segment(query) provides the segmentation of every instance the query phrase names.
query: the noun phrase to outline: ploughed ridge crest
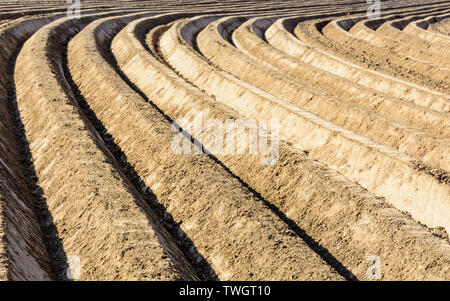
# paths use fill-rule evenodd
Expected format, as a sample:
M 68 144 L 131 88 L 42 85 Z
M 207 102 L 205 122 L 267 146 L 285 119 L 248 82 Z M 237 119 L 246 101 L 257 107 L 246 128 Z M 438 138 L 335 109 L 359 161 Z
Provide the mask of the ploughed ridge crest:
M 1 1 L 0 11 L 0 280 L 421 280 L 450 280 L 450 2 L 420 0 L 383 2 L 377 16 L 369 16 L 366 1 L 280 1 L 201 1 L 185 0 L 153 1 L 82 1 L 79 8 L 63 1 Z M 380 273 L 368 273 L 375 263 Z

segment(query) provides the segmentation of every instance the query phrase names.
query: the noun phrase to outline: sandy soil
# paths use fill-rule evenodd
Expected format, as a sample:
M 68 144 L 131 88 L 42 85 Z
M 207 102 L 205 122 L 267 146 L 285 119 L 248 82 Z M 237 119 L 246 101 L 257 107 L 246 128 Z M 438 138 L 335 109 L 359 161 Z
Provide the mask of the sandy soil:
M 450 280 L 450 187 L 449 164 L 450 114 L 449 5 L 438 1 L 383 1 L 380 19 L 367 20 L 365 1 L 302 1 L 176 1 L 83 1 L 80 19 L 68 18 L 66 0 L 49 1 L 0 1 L 0 263 L 0 280 L 138 280 L 370 280 L 368 258 L 373 255 L 381 260 L 380 280 Z M 247 149 L 241 154 L 195 153 L 200 148 L 213 149 L 211 129 L 175 128 L 172 121 L 192 118 L 201 111 L 203 122 L 278 119 L 280 140 L 271 156 Z M 172 150 L 175 135 L 182 135 L 193 154 L 177 154 Z M 274 135 L 277 129 L 260 130 L 264 137 Z M 240 140 L 256 142 L 250 135 Z M 221 135 L 226 146 L 232 142 Z

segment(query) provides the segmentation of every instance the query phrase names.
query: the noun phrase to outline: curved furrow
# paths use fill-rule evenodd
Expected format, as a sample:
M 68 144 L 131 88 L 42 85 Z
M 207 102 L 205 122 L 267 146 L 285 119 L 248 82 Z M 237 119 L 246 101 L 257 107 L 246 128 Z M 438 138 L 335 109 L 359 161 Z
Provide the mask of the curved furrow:
M 426 88 L 413 84 L 370 70 L 365 69 L 328 53 L 322 50 L 308 44 L 300 40 L 287 31 L 283 24 L 290 19 L 280 19 L 267 29 L 265 36 L 267 40 L 271 45 L 300 60 L 311 65 L 360 84 L 365 87 L 373 89 L 382 93 L 386 93 L 398 98 L 441 112 L 450 112 L 450 106 L 449 97 L 439 92 L 432 91 Z
M 214 0 L 120 0 L 116 1 L 0 0 L 0 203 L 0 280 L 421 280 L 450 280 L 450 115 L 449 2 L 439 0 L 381 1 L 381 7 L 365 1 L 269 0 L 230 0 L 225 3 Z
M 145 102 L 143 98 L 127 85 L 115 71 L 113 61 L 108 56 L 108 46 L 116 31 L 125 25 L 123 20 L 113 19 L 94 22 L 79 34 L 69 45 L 69 63 L 72 75 L 87 102 L 127 156 L 130 163 L 134 165 L 138 173 L 177 222 L 181 224 L 181 228 L 192 241 L 199 252 L 209 263 L 220 279 L 286 280 L 303 279 L 340 279 L 339 275 L 335 272 L 313 252 L 303 240 L 297 236 L 250 191 L 206 154 L 178 154 L 173 152 L 173 138 L 183 133 L 174 133 L 170 122 L 154 105 Z M 157 84 L 155 91 L 164 99 L 186 99 L 183 95 L 164 81 L 164 71 L 154 67 L 149 67 L 146 72 L 157 71 L 150 77 L 142 76 L 148 83 Z M 178 15 L 165 15 L 148 19 L 156 25 L 170 22 Z M 123 44 L 128 31 L 126 27 L 115 39 L 115 45 Z M 134 49 L 125 49 L 122 55 L 130 55 Z M 108 99 L 103 98 L 104 93 L 115 96 Z M 193 105 L 187 105 L 186 109 L 194 111 Z M 189 140 L 185 140 L 191 150 L 192 145 Z
M 390 88 L 389 92 L 398 97 L 405 97 L 400 95 L 405 91 L 412 91 L 420 89 L 422 93 L 432 96 L 437 94 L 441 103 L 449 104 L 446 86 L 447 84 L 445 70 L 441 70 L 436 77 L 429 77 L 430 73 L 426 70 L 424 75 L 416 70 L 407 70 L 395 64 L 398 62 L 396 54 L 389 54 L 389 58 L 383 58 L 381 62 L 375 59 L 370 55 L 374 52 L 371 46 L 366 42 L 353 39 L 351 35 L 339 26 L 334 20 L 326 19 L 299 22 L 294 30 L 295 36 L 301 41 L 318 49 L 328 54 L 328 58 L 332 58 L 332 61 L 339 61 L 344 62 L 338 65 L 345 65 L 351 69 L 354 73 L 359 74 L 358 70 L 365 70 L 361 76 L 373 78 L 372 85 L 378 84 L 378 90 L 385 86 L 380 84 L 390 83 L 391 88 L 404 89 L 395 93 Z M 360 43 L 365 52 L 360 51 L 358 47 L 352 47 L 351 42 Z M 351 44 L 341 43 L 333 37 L 336 36 Z M 430 99 L 425 99 L 421 105 L 427 105 Z M 424 66 L 424 70 L 432 69 L 432 66 Z M 391 63 L 390 56 L 393 58 Z
M 444 92 L 449 91 L 450 75 L 450 70 L 446 68 L 439 68 L 438 66 L 409 57 L 404 56 L 390 50 L 357 38 L 349 30 L 352 26 L 352 22 L 346 23 L 348 19 L 334 19 L 322 28 L 321 33 L 324 38 L 328 39 L 329 46 L 324 45 L 324 47 L 336 48 L 335 52 L 345 58 L 352 56 L 354 62 L 363 67 L 369 69 L 374 67 L 381 72 L 412 81 L 416 78 L 416 82 L 427 86 L 432 89 L 439 89 Z
M 248 118 L 265 118 L 264 116 L 278 119 L 280 123 L 280 133 L 281 137 L 306 150 L 314 157 L 338 170 L 352 180 L 356 181 L 373 193 L 384 197 L 398 208 L 408 211 L 417 219 L 432 227 L 441 226 L 448 228 L 445 208 L 450 205 L 448 202 L 449 186 L 447 182 L 447 171 L 438 171 L 440 175 L 432 176 L 427 172 L 418 168 L 420 163 L 410 157 L 392 149 L 379 144 L 323 119 L 295 105 L 268 94 L 224 72 L 213 72 L 209 77 L 195 77 L 191 79 L 195 84 L 220 101 L 230 106 Z M 220 21 L 215 21 L 201 32 L 197 38 L 198 47 L 203 54 L 216 65 L 226 68 L 228 55 L 224 54 L 224 47 L 217 42 L 221 40 L 217 26 Z M 166 42 L 165 55 L 172 65 L 175 61 L 173 41 L 169 40 L 170 35 L 176 35 L 176 27 L 163 36 L 161 43 Z M 433 191 L 434 197 L 424 199 L 430 190 L 430 185 L 437 189 Z M 426 212 L 431 209 L 436 213 L 430 214 Z M 410 201 L 415 199 L 414 206 Z M 184 60 L 178 57 L 179 62 Z M 431 207 L 429 202 L 434 203 Z M 443 213 L 441 217 L 436 216 Z
M 421 49 L 416 46 L 417 45 L 405 43 L 399 40 L 393 39 L 378 32 L 376 30 L 385 20 L 378 20 L 374 21 L 370 20 L 361 20 L 349 29 L 349 33 L 353 35 L 354 37 L 365 41 L 376 47 L 383 47 L 389 50 L 412 60 L 415 60 L 434 65 L 441 69 L 449 69 L 450 65 L 450 59 L 440 56 L 435 53 L 430 52 L 425 49 Z M 402 16 L 396 15 L 396 19 Z
M 42 14 L 55 13 L 59 12 L 66 13 L 70 5 L 66 2 L 62 5 L 58 5 L 47 3 L 38 6 L 31 4 L 24 6 L 17 7 L 7 10 L 2 9 L 0 13 L 0 20 L 5 18 L 10 19 L 15 19 L 20 17 L 37 15 Z M 103 5 L 93 4 L 87 2 L 83 4 L 80 8 L 81 12 L 87 12 L 90 10 L 107 10 L 115 9 L 119 8 L 116 6 L 101 4 Z M 128 9 L 133 9 L 132 7 Z
M 41 15 L 45 14 L 61 12 L 65 13 L 67 9 L 65 8 L 51 8 L 45 9 L 27 8 L 25 9 L 9 11 L 7 12 L 2 10 L 0 13 L 0 22 L 7 21 L 9 22 L 15 19 L 26 16 Z
M 418 11 L 396 12 L 377 19 L 369 20 L 365 17 L 344 20 L 345 24 L 340 24 L 348 31 L 357 38 L 362 39 L 377 47 L 386 47 L 392 51 L 409 58 L 407 59 L 417 60 L 448 68 L 449 62 L 446 58 L 438 55 L 432 52 L 428 49 L 424 49 L 413 43 L 408 43 L 385 35 L 376 31 L 382 24 L 389 21 L 394 22 L 399 20 L 412 19 L 417 19 L 424 15 L 437 14 L 445 14 L 449 8 L 448 6 L 438 7 L 429 7 Z
M 450 140 L 438 139 L 417 129 L 410 128 L 391 119 L 359 107 L 342 99 L 338 99 L 314 89 L 304 86 L 299 82 L 295 82 L 283 74 L 263 65 L 252 58 L 246 58 L 244 54 L 225 41 L 220 41 L 220 37 L 215 36 L 216 40 L 210 42 L 220 46 L 222 51 L 222 57 L 233 58 L 236 64 L 219 63 L 225 70 L 268 93 L 297 105 L 315 114 L 320 117 L 352 131 L 358 134 L 363 135 L 381 144 L 398 149 L 414 158 L 419 159 L 445 170 L 450 164 L 450 157 L 442 153 L 449 153 Z M 241 39 L 236 38 L 243 29 L 248 33 L 253 21 L 249 20 L 233 33 L 233 39 L 237 48 L 241 48 L 239 41 L 245 43 L 250 39 L 244 34 Z M 217 25 L 225 28 L 231 25 L 235 27 L 233 18 L 228 18 Z M 265 51 L 252 44 L 249 48 Z
M 415 44 L 407 44 L 383 35 L 374 30 L 380 25 L 379 23 L 375 25 L 373 21 L 364 20 L 359 22 L 350 28 L 349 32 L 356 37 L 365 41 L 377 47 L 382 47 L 391 52 L 395 52 L 408 58 L 415 59 L 435 65 L 441 68 L 450 68 L 450 58 L 443 57 L 429 52 L 423 49 L 418 48 Z
M 158 228 L 158 221 L 147 212 L 137 205 L 139 196 L 116 169 L 110 157 L 101 151 L 104 147 L 83 120 L 74 101 L 74 96 L 64 76 L 59 50 L 63 47 L 66 40 L 91 21 L 108 13 L 82 17 L 80 21 L 64 18 L 45 26 L 38 31 L 26 42 L 17 59 L 14 74 L 18 108 L 32 156 L 38 182 L 41 188 L 61 241 L 62 247 L 67 257 L 78 256 L 82 265 L 81 280 L 98 280 L 139 279 L 168 280 L 181 279 L 182 276 L 174 264 L 165 254 L 172 254 L 161 244 L 168 240 L 164 233 L 154 231 Z
M 428 30 L 445 35 L 450 36 L 450 18 L 446 18 L 448 19 L 444 19 L 432 24 L 428 27 Z
M 401 60 L 406 58 L 396 58 L 391 55 L 391 53 L 388 53 L 389 60 L 384 57 L 380 56 L 380 60 L 374 62 L 371 66 L 381 70 L 388 65 L 397 64 L 397 69 L 404 66 L 395 61 Z M 404 16 L 408 14 L 416 14 L 420 13 L 422 15 L 431 13 L 436 12 L 435 7 L 429 6 L 416 10 L 409 10 L 401 11 L 395 10 L 395 14 L 400 14 Z M 404 65 L 406 66 L 410 65 L 418 67 L 420 70 L 421 61 L 408 57 Z M 374 52 L 372 51 L 370 55 L 376 55 L 386 50 L 376 45 L 372 48 L 377 51 Z M 339 45 L 344 41 L 349 40 L 350 35 L 344 35 L 344 39 L 341 41 L 330 35 L 331 39 L 335 39 Z M 394 70 L 394 72 L 390 72 L 394 77 L 398 76 L 401 72 L 402 68 L 398 70 Z M 446 12 L 447 7 L 440 7 L 437 13 L 442 14 Z M 404 78 L 407 79 L 411 78 L 410 74 L 411 72 L 404 74 Z M 359 62 L 367 65 L 366 60 L 369 60 L 365 56 L 364 61 Z M 336 33 L 342 35 L 342 30 L 333 30 L 338 32 Z M 385 16 L 392 16 L 392 12 L 388 12 Z M 428 69 L 426 63 L 422 67 L 426 70 Z M 422 74 L 416 72 L 416 76 L 422 77 Z M 350 22 L 347 26 L 351 27 L 354 22 Z M 381 19 L 377 19 L 372 22 L 379 22 Z M 366 16 L 358 18 L 359 19 L 366 19 Z M 319 40 L 322 35 L 323 34 L 319 34 Z M 423 82 L 418 81 L 419 85 Z M 336 45 L 331 45 L 332 47 L 336 47 Z M 364 47 L 364 42 L 363 45 L 358 47 Z M 435 86 L 431 86 L 432 88 L 436 88 Z M 365 53 L 363 53 L 362 56 L 363 58 Z M 435 74 L 431 73 L 432 77 Z M 389 73 L 388 69 L 385 70 Z M 444 89 L 443 92 L 447 92 Z M 348 59 L 351 57 L 347 57 Z M 439 68 L 437 71 L 439 72 Z
M 9 75 L 13 67 L 13 61 L 16 54 L 25 40 L 31 36 L 36 30 L 61 16 L 50 15 L 21 20 L 12 21 L 7 29 L 0 29 L 0 73 L 4 75 L 0 79 L 0 114 L 1 118 L 0 123 L 0 280 L 50 280 L 53 275 L 50 267 L 50 263 L 38 220 L 34 209 L 36 196 L 33 195 L 32 187 L 24 175 L 25 171 L 21 163 L 22 157 L 19 142 L 21 138 L 20 130 L 16 129 L 16 118 L 11 99 L 11 92 L 13 88 L 13 83 Z
M 0 28 L 4 27 L 6 28 L 11 25 L 14 20 L 23 19 L 27 19 L 34 16 L 38 15 L 43 15 L 53 13 L 59 13 L 67 15 L 68 7 L 64 6 L 56 7 L 50 4 L 48 8 L 41 8 L 37 9 L 33 6 L 5 13 L 0 13 Z M 95 11 L 109 10 L 110 11 L 118 10 L 121 8 L 108 5 L 90 5 L 87 3 L 80 7 L 82 13 L 87 13 Z M 129 8 L 129 10 L 134 10 L 138 8 Z
M 419 20 L 409 23 L 403 30 L 404 32 L 418 36 L 418 37 L 427 41 L 441 46 L 446 48 L 450 47 L 450 37 L 443 35 L 439 33 L 436 33 L 426 30 L 430 24 L 434 23 L 442 18 L 447 18 L 450 16 L 448 15 L 437 17 L 431 16 L 423 20 Z
M 450 119 L 445 114 L 403 101 L 364 87 L 351 81 L 305 63 L 291 56 L 272 46 L 264 41 L 264 31 L 276 20 L 258 19 L 250 19 L 233 33 L 233 40 L 235 44 L 241 51 L 255 59 L 260 63 L 273 68 L 284 75 L 315 90 L 324 92 L 328 95 L 344 100 L 359 107 L 378 113 L 391 119 L 407 125 L 412 128 L 420 129 L 436 137 L 450 138 Z
M 138 85 L 153 101 L 160 108 L 173 119 L 185 118 L 190 119 L 189 117 L 198 118 L 199 109 L 206 122 L 212 117 L 216 120 L 220 120 L 225 124 L 232 120 L 241 121 L 245 130 L 246 122 L 237 112 L 231 111 L 226 107 L 208 98 L 202 97 L 203 93 L 195 89 L 179 79 L 174 72 L 152 56 L 147 56 L 144 48 L 131 33 L 131 37 L 126 37 L 127 47 L 140 45 L 138 51 L 145 55 L 136 63 L 144 69 L 147 75 L 141 79 L 145 81 L 146 86 Z M 240 140 L 233 141 L 223 146 L 225 153 L 220 155 L 214 152 L 213 156 L 219 159 L 218 163 L 230 172 L 232 176 L 237 178 L 244 186 L 248 187 L 248 180 L 263 180 L 261 187 L 265 187 L 270 194 L 273 188 L 273 182 L 265 179 L 272 177 L 274 172 L 272 166 L 266 166 L 272 160 L 277 161 L 279 153 L 253 153 L 252 151 L 232 154 L 228 152 L 230 145 L 232 150 L 239 149 Z M 349 277 L 349 272 L 336 261 L 332 256 L 323 250 L 307 235 L 297 227 L 291 227 L 300 237 L 304 239 L 330 264 L 344 276 Z M 158 25 L 161 21 L 150 19 L 138 23 L 134 22 L 121 32 L 127 32 L 134 28 L 138 31 L 150 27 L 150 35 L 158 36 L 164 32 L 164 25 Z M 193 134 L 196 140 L 206 143 L 210 134 L 207 128 L 204 133 L 194 125 Z M 281 156 L 302 159 L 301 155 L 287 151 L 282 146 Z M 113 42 L 113 49 L 117 45 L 122 45 L 124 39 L 120 33 Z M 121 48 L 119 54 L 119 65 L 130 57 L 123 57 L 125 48 Z M 144 78 L 156 76 L 152 72 L 158 73 L 157 82 L 150 82 Z M 155 83 L 162 83 L 174 90 L 160 89 L 159 85 L 155 87 Z M 255 138 L 250 134 L 250 129 L 246 129 L 244 134 L 250 140 Z M 204 152 L 211 151 L 210 145 L 204 145 Z M 272 207 L 263 196 L 262 200 L 265 204 Z M 274 212 L 286 222 L 286 217 L 278 215 L 276 208 Z M 150 40 L 157 42 L 158 38 L 150 36 Z M 126 55 L 135 55 L 127 50 Z M 135 80 L 134 74 L 127 74 Z M 290 182 L 287 186 L 291 186 L 296 182 Z M 183 96 L 173 98 L 178 94 Z M 228 135 L 226 141 L 230 142 Z M 252 192 L 254 187 L 250 185 Z M 238 130 L 241 125 L 237 124 Z M 256 195 L 260 196 L 259 190 Z M 234 137 L 230 139 L 239 139 Z
M 421 247 L 408 247 L 412 254 L 428 244 L 424 242 L 435 239 L 413 220 L 395 210 L 366 191 L 320 163 L 280 141 L 280 155 L 276 164 L 272 166 L 262 166 L 250 156 L 242 158 L 217 154 L 213 154 L 231 171 L 251 187 L 285 216 L 296 226 L 301 228 L 347 267 L 358 278 L 365 279 L 363 261 L 364 256 L 371 252 L 379 254 L 389 262 L 384 275 L 385 279 L 408 279 L 407 270 L 415 270 L 416 267 L 392 259 L 405 250 L 390 243 L 401 237 L 415 237 L 419 232 L 421 237 L 427 237 L 424 241 L 414 239 Z M 188 116 L 193 107 L 201 109 L 203 114 L 219 120 L 234 119 L 243 119 L 242 115 L 225 107 L 179 79 L 176 75 L 145 50 L 140 41 L 150 29 L 157 25 L 150 20 L 131 22 L 116 38 L 112 44 L 114 53 L 122 70 L 130 79 L 140 89 L 167 114 L 173 119 Z M 216 69 L 211 72 L 201 65 L 202 59 L 182 41 L 191 32 L 196 32 L 193 28 L 181 31 L 180 24 L 176 24 L 163 35 L 160 46 L 163 57 L 190 81 L 199 78 L 205 78 L 221 72 Z M 376 242 L 372 245 L 363 244 L 356 234 L 363 227 Z M 171 87 L 174 94 L 180 96 L 175 99 L 164 96 L 165 90 L 158 87 L 166 81 Z M 436 240 L 434 247 L 438 253 L 447 252 L 448 242 Z M 420 278 L 435 277 L 430 275 L 410 273 Z M 148 36 L 147 40 L 156 43 L 157 37 Z M 228 97 L 233 99 L 232 89 L 229 85 Z M 215 80 L 209 86 L 217 86 L 220 80 Z M 166 78 L 160 77 L 163 70 L 167 73 Z M 201 17 L 198 23 L 206 22 Z M 147 80 L 158 76 L 155 81 Z M 443 266 L 445 266 L 448 259 L 444 259 Z M 364 212 L 361 216 L 355 212 Z M 337 191 L 334 187 L 343 188 Z M 158 49 L 153 46 L 148 49 Z
M 416 45 L 416 47 L 420 48 L 438 55 L 450 55 L 450 51 L 447 47 L 443 47 L 434 43 L 431 43 L 416 36 L 411 34 L 405 33 L 403 30 L 409 23 L 421 18 L 419 17 L 409 17 L 396 20 L 388 21 L 382 24 L 376 31 L 390 38 L 409 44 Z

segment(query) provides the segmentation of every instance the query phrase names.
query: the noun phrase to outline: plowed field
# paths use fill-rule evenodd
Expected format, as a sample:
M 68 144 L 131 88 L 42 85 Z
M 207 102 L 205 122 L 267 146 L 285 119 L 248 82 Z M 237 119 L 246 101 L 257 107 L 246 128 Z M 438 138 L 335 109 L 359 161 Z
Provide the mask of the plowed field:
M 366 0 L 203 1 L 185 0 L 150 1 L 73 1 L 0 1 L 0 280 L 450 280 L 450 1 L 381 1 L 378 15 L 372 16 Z

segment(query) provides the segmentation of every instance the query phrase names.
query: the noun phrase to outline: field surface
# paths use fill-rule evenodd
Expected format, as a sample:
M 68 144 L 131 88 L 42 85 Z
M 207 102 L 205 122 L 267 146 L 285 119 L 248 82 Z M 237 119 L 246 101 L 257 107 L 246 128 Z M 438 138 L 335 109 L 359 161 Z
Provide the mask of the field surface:
M 379 2 L 379 11 L 364 0 L 247 1 L 243 0 L 91 1 L 0 1 L 0 280 L 433 280 L 450 280 L 450 1 L 400 0 Z

